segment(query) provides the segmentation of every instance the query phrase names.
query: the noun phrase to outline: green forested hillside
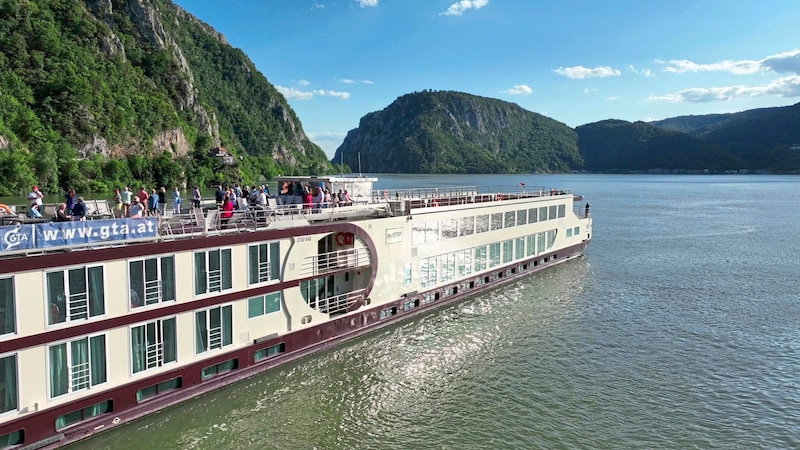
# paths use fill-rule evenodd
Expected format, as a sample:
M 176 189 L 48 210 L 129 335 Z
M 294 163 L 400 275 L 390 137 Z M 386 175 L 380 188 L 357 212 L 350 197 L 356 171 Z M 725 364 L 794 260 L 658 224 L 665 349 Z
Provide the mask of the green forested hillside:
M 305 137 L 298 120 L 284 99 L 239 50 L 230 48 L 218 34 L 166 0 L 0 0 L 0 194 L 21 194 L 37 183 L 50 192 L 71 186 L 81 191 L 106 191 L 115 186 L 143 182 L 154 185 L 201 184 L 223 179 L 241 179 L 247 183 L 278 172 L 310 171 L 321 172 L 331 168 L 322 151 Z M 237 157 L 234 165 L 224 165 L 207 153 L 220 145 Z
M 403 95 L 382 111 L 370 113 L 362 118 L 358 128 L 351 131 L 337 151 L 333 162 L 342 160 L 352 168 L 360 167 L 365 172 L 423 173 L 496 173 L 563 172 L 582 164 L 575 132 L 564 124 L 521 108 L 517 105 L 499 100 L 450 91 L 427 91 Z
M 644 171 L 655 168 L 666 169 L 722 171 L 747 167 L 745 162 L 729 153 L 720 146 L 705 142 L 701 139 L 679 132 L 664 130 L 644 122 L 633 123 L 619 120 L 607 120 L 577 127 L 581 152 L 586 162 L 586 167 L 594 171 L 609 172 Z

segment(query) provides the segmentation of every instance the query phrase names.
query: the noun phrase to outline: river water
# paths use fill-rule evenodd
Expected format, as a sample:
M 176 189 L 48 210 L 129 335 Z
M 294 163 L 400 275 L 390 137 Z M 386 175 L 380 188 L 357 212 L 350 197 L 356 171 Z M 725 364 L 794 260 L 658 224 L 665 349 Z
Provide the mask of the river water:
M 287 365 L 72 446 L 76 448 L 116 450 L 150 448 L 207 449 L 493 449 L 577 448 L 591 449 L 800 448 L 800 298 L 797 281 L 800 270 L 799 211 L 800 177 L 780 176 L 542 175 L 464 176 L 393 176 L 383 176 L 378 188 L 479 185 L 507 191 L 519 185 L 565 188 L 584 194 L 592 206 L 594 237 L 584 257 L 338 347 Z

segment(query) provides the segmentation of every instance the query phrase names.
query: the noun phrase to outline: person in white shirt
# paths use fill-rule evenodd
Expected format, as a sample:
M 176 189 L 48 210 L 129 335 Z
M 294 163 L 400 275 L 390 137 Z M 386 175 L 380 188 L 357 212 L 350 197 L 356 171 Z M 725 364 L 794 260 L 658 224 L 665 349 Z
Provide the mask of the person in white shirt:
M 43 193 L 38 189 L 38 186 L 34 185 L 31 192 L 29 193 L 27 197 L 29 201 L 31 206 L 35 205 L 42 206 Z

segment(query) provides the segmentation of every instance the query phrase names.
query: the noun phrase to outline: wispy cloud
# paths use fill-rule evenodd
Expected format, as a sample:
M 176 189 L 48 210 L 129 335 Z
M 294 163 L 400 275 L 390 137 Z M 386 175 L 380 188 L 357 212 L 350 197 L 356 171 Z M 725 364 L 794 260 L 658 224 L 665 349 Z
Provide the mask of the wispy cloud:
M 440 13 L 440 15 L 453 16 L 459 16 L 469 9 L 473 9 L 477 10 L 489 4 L 489 0 L 461 0 L 457 2 L 450 5 L 446 11 Z
M 574 66 L 572 67 L 561 67 L 552 71 L 555 73 L 573 79 L 600 78 L 615 76 L 618 76 L 622 73 L 618 70 L 607 66 L 600 66 L 593 68 L 589 68 L 581 66 Z
M 288 99 L 303 100 L 310 100 L 316 96 L 327 97 L 331 97 L 341 99 L 350 99 L 350 93 L 345 91 L 324 90 L 324 89 L 305 91 L 291 87 L 275 86 L 277 90 Z
M 343 78 L 336 79 L 342 83 L 349 84 L 374 84 L 374 81 L 370 80 L 359 80 Z
M 307 86 L 311 84 L 308 80 L 302 79 L 297 82 L 297 84 L 301 86 Z
M 617 96 L 610 96 L 605 99 L 608 101 L 614 101 L 619 99 L 619 97 Z
M 647 100 L 654 101 L 661 101 L 675 103 L 685 102 L 696 103 L 703 103 L 721 101 L 729 101 L 739 98 L 755 97 L 767 95 L 775 95 L 783 97 L 795 97 L 800 96 L 800 76 L 794 75 L 780 78 L 762 86 L 746 86 L 742 85 L 721 87 L 701 88 L 691 88 L 664 95 L 651 95 Z
M 585 88 L 584 90 L 584 94 L 587 94 L 598 91 L 598 88 Z
M 312 10 L 317 9 L 324 9 L 325 7 L 325 5 L 320 3 L 314 3 L 311 8 Z
M 646 69 L 636 69 L 633 65 L 629 65 L 628 67 L 629 71 L 633 73 L 638 75 L 642 75 L 646 77 L 652 77 L 656 76 L 652 73 L 652 70 L 648 68 Z
M 516 85 L 512 88 L 499 91 L 502 93 L 512 95 L 516 95 L 531 94 L 533 93 L 533 89 L 526 85 L 520 84 L 521 85 Z
M 363 8 L 366 7 L 376 7 L 378 4 L 379 0 L 357 0 L 358 5 Z
M 656 63 L 664 65 L 664 71 L 670 73 L 675 73 L 680 74 L 688 72 L 726 72 L 737 75 L 747 75 L 762 72 L 772 71 L 782 73 L 793 73 L 800 74 L 800 50 L 796 49 L 794 50 L 785 52 L 769 56 L 760 60 L 725 60 L 706 64 L 698 63 L 688 60 L 655 60 Z

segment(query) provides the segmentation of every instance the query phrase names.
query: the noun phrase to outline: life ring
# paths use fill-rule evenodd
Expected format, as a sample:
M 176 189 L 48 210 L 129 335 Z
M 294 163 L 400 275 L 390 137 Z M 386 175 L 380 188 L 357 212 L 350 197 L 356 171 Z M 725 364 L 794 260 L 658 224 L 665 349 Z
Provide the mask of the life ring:
M 13 212 L 11 209 L 11 208 L 4 204 L 0 204 L 0 212 L 8 214 L 13 214 Z
M 345 237 L 344 233 L 340 232 L 338 232 L 335 237 L 335 239 L 337 246 L 342 247 L 345 245 Z

